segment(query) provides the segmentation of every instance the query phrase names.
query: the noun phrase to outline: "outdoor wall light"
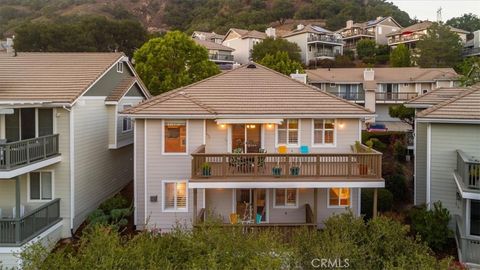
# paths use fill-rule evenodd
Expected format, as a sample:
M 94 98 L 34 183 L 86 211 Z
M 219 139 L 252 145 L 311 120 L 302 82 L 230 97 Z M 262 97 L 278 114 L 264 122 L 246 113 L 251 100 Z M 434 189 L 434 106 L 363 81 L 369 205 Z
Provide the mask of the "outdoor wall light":
M 340 121 L 339 126 L 342 130 L 345 126 L 345 123 L 344 122 L 341 122 Z
M 273 129 L 273 124 L 267 124 L 267 128 L 271 129 L 272 127 Z
M 222 129 L 225 128 L 226 125 L 224 124 L 220 124 L 220 126 Z

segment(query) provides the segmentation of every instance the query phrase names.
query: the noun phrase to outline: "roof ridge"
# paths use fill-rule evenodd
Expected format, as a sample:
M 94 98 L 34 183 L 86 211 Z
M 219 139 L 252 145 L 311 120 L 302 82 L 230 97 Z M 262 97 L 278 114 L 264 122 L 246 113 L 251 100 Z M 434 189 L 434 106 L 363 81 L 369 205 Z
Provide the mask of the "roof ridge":
M 210 112 L 211 113 L 216 114 L 217 112 L 213 109 L 199 101 L 188 94 L 189 93 L 183 92 L 178 93 L 181 95 L 182 95 L 197 105 Z
M 429 114 L 443 107 L 452 103 L 480 90 L 480 88 L 474 88 L 470 89 L 465 91 L 465 92 L 458 95 L 440 103 L 433 106 L 425 110 L 420 112 L 417 116 L 420 117 L 424 117 Z

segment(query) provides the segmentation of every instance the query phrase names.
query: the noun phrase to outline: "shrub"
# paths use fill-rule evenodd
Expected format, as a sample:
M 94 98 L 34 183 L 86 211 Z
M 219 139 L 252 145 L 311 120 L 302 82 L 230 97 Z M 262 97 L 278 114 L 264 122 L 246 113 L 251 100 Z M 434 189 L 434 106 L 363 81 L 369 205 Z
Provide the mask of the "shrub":
M 361 196 L 361 213 L 365 215 L 366 218 L 371 218 L 373 215 L 373 197 L 374 189 L 362 189 Z M 378 195 L 377 208 L 379 212 L 383 212 L 390 211 L 393 205 L 393 195 L 389 190 L 385 189 L 378 189 Z
M 100 209 L 106 212 L 109 212 L 114 209 L 127 208 L 130 206 L 130 203 L 126 197 L 120 194 L 118 194 L 108 199 L 99 206 L 99 210 Z
M 393 153 L 395 158 L 399 161 L 405 161 L 406 158 L 407 148 L 404 143 L 404 142 L 400 140 L 396 140 L 393 144 Z
M 99 206 L 99 208 L 94 211 L 87 216 L 88 226 L 86 227 L 90 228 L 97 225 L 111 225 L 118 229 L 127 225 L 128 223 L 127 217 L 131 215 L 133 211 L 129 201 L 123 196 L 118 194 L 113 197 L 107 200 Z
M 409 197 L 409 191 L 407 185 L 405 176 L 401 174 L 394 174 L 394 175 L 386 177 L 386 182 L 385 180 L 386 188 L 392 193 L 394 201 L 399 202 L 405 202 Z
M 433 204 L 433 209 L 427 210 L 426 206 L 417 207 L 410 209 L 409 217 L 411 221 L 413 233 L 419 235 L 423 241 L 427 243 L 429 247 L 436 251 L 440 251 L 443 250 L 448 242 L 448 238 L 452 237 L 452 231 L 448 227 L 450 219 L 450 214 L 448 210 L 441 205 L 443 204 L 439 201 Z

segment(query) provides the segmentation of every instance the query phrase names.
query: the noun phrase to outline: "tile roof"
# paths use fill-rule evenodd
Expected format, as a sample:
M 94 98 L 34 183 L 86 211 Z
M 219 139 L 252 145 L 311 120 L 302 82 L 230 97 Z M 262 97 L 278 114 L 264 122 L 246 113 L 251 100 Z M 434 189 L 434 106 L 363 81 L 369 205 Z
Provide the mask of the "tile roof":
M 309 24 L 300 29 L 297 29 L 297 28 L 291 31 L 284 35 L 283 36 L 283 37 L 287 37 L 305 33 L 327 34 L 333 34 L 333 32 L 324 28 L 320 26 Z
M 463 120 L 480 120 L 480 88 L 475 88 L 465 91 L 459 95 L 448 100 L 442 102 L 436 105 L 417 114 L 418 118 L 440 119 Z
M 256 30 L 249 30 L 234 28 L 232 28 L 228 31 L 233 31 L 237 33 L 241 36 L 242 39 L 247 38 L 252 38 L 263 39 L 267 38 L 267 34 L 263 32 L 260 32 Z
M 408 26 L 409 27 L 402 28 L 398 30 L 388 34 L 385 36 L 392 36 L 400 34 L 407 32 L 415 32 L 424 30 L 432 26 L 433 22 L 429 21 L 424 21 L 419 23 Z M 467 34 L 470 32 L 461 29 L 455 28 L 451 26 L 448 27 L 454 32 L 457 32 Z
M 201 81 L 158 96 L 125 111 L 126 114 L 149 116 L 168 115 L 206 115 L 210 117 L 238 115 L 247 116 L 254 115 L 342 115 L 359 118 L 373 114 L 369 110 L 303 83 L 258 64 L 252 64 L 257 68 L 249 68 L 247 64 L 238 68 L 206 79 Z
M 63 103 L 71 103 L 85 91 L 106 71 L 116 62 L 121 58 L 124 57 L 124 53 L 18 53 L 15 57 L 5 54 L 0 54 L 0 102 L 33 101 Z
M 130 78 L 126 78 L 120 82 L 120 84 L 111 92 L 109 96 L 106 97 L 105 101 L 118 101 L 130 90 L 134 83 L 138 83 L 135 77 L 128 77 Z
M 455 80 L 460 76 L 451 68 L 430 68 L 408 67 L 395 68 L 391 67 L 392 68 L 373 68 L 374 72 L 374 79 L 376 83 L 389 82 L 432 82 L 438 80 Z M 306 70 L 308 81 L 314 83 L 327 82 L 338 83 L 342 82 L 349 83 L 360 83 L 364 82 L 364 68 L 333 68 L 329 69 L 325 68 L 316 69 Z
M 204 47 L 209 50 L 213 50 L 230 51 L 234 51 L 234 49 L 230 47 L 224 45 L 209 41 L 197 39 L 193 39 L 196 43 Z
M 469 88 L 459 87 L 441 87 L 421 95 L 411 100 L 406 102 L 405 105 L 414 105 L 411 107 L 416 107 L 420 106 L 425 107 L 429 107 L 440 103 L 450 99 L 457 96 L 465 91 L 469 90 Z

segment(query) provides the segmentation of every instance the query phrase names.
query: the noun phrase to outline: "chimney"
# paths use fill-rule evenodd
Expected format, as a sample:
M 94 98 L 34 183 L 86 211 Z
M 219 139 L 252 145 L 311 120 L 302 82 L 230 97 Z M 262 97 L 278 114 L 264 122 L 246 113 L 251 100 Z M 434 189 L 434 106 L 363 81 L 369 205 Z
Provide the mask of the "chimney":
M 349 20 L 347 21 L 346 22 L 346 26 L 347 30 L 348 28 L 352 28 L 354 23 L 354 21 L 353 20 Z
M 268 38 L 269 37 L 274 38 L 275 40 L 276 36 L 276 29 L 272 27 L 268 27 L 270 28 L 267 28 L 265 32 Z
M 302 24 L 298 24 L 297 26 L 297 30 L 302 30 L 305 26 Z
M 296 70 L 296 73 L 290 74 L 290 77 L 305 84 L 307 83 L 307 74 L 302 74 L 298 73 L 298 70 Z
M 364 81 L 374 81 L 374 70 L 371 68 L 366 68 L 364 71 Z
M 380 16 L 375 19 L 378 21 L 384 18 L 381 16 Z

